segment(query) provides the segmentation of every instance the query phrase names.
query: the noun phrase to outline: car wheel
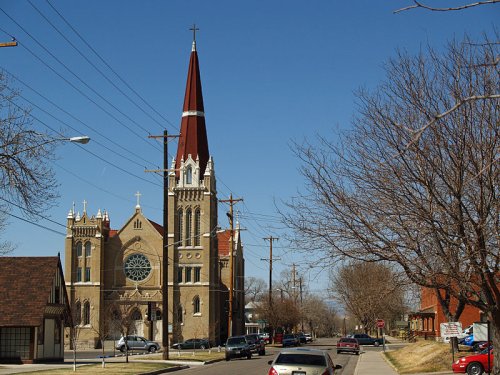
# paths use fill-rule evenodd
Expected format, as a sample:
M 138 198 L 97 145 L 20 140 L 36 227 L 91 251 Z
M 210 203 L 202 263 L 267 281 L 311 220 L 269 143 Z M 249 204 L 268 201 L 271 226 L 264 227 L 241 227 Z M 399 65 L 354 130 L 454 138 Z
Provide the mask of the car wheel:
M 229 356 L 225 356 L 225 360 L 228 361 L 230 360 L 230 357 Z
M 124 345 L 120 347 L 119 350 L 123 353 L 125 353 L 126 350 Z
M 259 356 L 264 356 L 265 354 L 265 350 L 260 350 L 262 351 L 259 351 L 258 355 L 259 353 Z
M 377 341 L 375 343 L 374 341 L 374 346 L 377 347 L 381 344 Z
M 203 350 L 206 349 L 205 345 L 201 345 L 200 348 L 201 349 Z
M 252 358 L 252 354 L 250 351 L 247 355 L 247 359 L 251 359 Z
M 337 350 L 337 354 L 340 354 L 341 352 L 342 351 Z
M 151 353 L 155 353 L 157 350 L 158 349 L 154 346 L 150 346 L 152 347 L 149 347 L 149 352 Z
M 468 375 L 479 375 L 483 374 L 483 368 L 481 364 L 477 362 L 472 362 L 474 363 L 469 364 L 466 371 Z
M 358 350 L 357 352 L 354 353 L 357 355 L 359 355 L 360 354 Z

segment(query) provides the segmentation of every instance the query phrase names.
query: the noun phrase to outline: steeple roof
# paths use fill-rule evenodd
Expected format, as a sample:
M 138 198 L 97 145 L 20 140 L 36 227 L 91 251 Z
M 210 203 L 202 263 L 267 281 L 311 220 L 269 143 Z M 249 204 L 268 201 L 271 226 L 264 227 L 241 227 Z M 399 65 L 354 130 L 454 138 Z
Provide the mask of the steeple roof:
M 187 160 L 189 154 L 193 160 L 199 160 L 200 172 L 200 179 L 204 174 L 209 157 L 208 141 L 206 130 L 203 100 L 198 58 L 195 40 L 193 44 L 190 60 L 184 102 L 181 124 L 180 136 L 179 139 L 175 166 L 177 179 L 179 176 L 179 169 L 181 164 L 181 160 Z

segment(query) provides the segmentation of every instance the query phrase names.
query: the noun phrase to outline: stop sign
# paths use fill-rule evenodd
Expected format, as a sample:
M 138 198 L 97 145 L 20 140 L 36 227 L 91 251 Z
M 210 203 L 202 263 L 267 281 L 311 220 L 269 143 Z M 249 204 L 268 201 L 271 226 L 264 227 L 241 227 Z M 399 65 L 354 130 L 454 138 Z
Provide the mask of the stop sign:
M 385 324 L 385 321 L 382 319 L 377 319 L 376 324 L 377 327 L 380 328 L 384 328 Z

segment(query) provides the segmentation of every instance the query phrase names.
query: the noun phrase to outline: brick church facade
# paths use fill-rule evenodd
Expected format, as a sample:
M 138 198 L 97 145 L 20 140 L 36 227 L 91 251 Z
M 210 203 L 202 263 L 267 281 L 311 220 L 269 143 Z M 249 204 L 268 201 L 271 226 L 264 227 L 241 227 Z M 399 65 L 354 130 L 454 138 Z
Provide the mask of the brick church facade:
M 228 335 L 228 296 L 230 284 L 229 255 L 231 232 L 218 230 L 218 202 L 213 158 L 209 154 L 197 51 L 193 40 L 177 153 L 168 177 L 168 330 L 170 343 L 192 338 L 209 338 L 213 344 L 221 343 Z M 161 342 L 162 328 L 162 308 L 163 226 L 146 218 L 142 210 L 138 196 L 137 204 L 131 216 L 119 230 L 111 229 L 109 213 L 99 211 L 92 215 L 88 213 L 85 204 L 81 215 L 72 208 L 67 216 L 67 233 L 65 245 L 65 278 L 74 322 L 77 328 L 74 332 L 80 345 L 97 346 L 100 338 L 111 339 L 119 337 L 126 321 L 130 332 Z M 232 334 L 244 334 L 244 258 L 238 225 L 233 232 L 233 286 L 233 305 Z

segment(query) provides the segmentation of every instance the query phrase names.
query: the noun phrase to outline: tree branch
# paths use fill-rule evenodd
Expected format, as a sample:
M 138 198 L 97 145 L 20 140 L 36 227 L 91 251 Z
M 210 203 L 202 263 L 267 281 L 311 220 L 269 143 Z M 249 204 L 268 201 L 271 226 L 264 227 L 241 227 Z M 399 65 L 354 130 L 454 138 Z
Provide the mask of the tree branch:
M 457 11 L 482 5 L 492 4 L 500 2 L 500 0 L 488 0 L 480 1 L 473 3 L 471 3 L 456 7 L 441 8 L 437 8 L 423 4 L 415 0 L 414 1 L 414 5 L 409 6 L 393 11 L 394 14 L 413 9 L 418 8 L 423 8 L 432 11 L 438 11 L 442 12 L 451 11 Z

